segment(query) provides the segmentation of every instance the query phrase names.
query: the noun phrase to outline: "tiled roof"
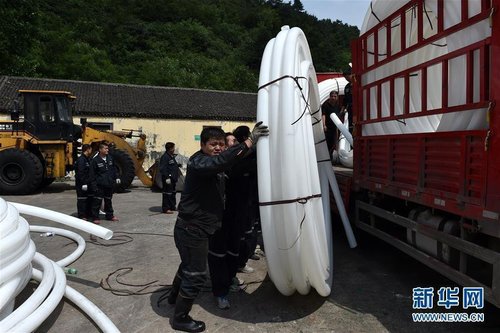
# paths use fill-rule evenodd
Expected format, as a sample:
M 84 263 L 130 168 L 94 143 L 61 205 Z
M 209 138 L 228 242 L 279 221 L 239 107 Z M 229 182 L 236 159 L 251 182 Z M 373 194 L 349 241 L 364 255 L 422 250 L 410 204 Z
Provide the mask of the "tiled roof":
M 195 89 L 106 83 L 64 80 L 4 76 L 0 76 L 0 112 L 6 113 L 13 108 L 13 101 L 17 96 L 17 90 L 21 89 L 34 90 L 56 90 L 69 91 L 77 97 L 75 105 L 75 114 L 83 116 L 126 117 L 151 118 L 233 120 L 253 121 L 256 117 L 257 94 L 253 93 L 220 91 Z

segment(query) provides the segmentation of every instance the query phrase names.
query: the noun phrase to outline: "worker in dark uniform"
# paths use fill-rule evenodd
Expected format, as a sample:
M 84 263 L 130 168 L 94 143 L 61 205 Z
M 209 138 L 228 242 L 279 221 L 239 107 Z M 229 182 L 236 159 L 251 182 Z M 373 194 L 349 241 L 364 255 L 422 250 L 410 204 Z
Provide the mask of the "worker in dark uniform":
M 352 93 L 352 86 L 353 76 L 351 67 L 349 65 L 343 72 L 343 74 L 348 83 L 344 88 L 344 93 L 343 104 L 342 115 L 343 115 L 347 112 L 348 114 L 349 126 L 349 130 L 352 134 L 353 130 L 353 119 L 352 104 L 353 100 Z
M 167 142 L 165 145 L 165 152 L 160 160 L 160 171 L 162 179 L 163 188 L 162 195 L 162 211 L 167 214 L 173 214 L 176 209 L 176 190 L 175 190 L 179 175 L 179 167 L 174 155 L 175 149 L 175 144 L 171 142 Z
M 99 211 L 103 198 L 104 200 L 104 210 L 106 219 L 112 221 L 118 221 L 118 218 L 114 214 L 112 204 L 113 188 L 115 184 L 120 184 L 121 182 L 117 175 L 117 171 L 112 156 L 109 155 L 109 146 L 105 143 L 101 143 L 99 146 L 99 152 L 92 160 L 90 166 L 90 178 L 92 181 L 92 189 L 94 192 L 94 198 L 92 208 L 93 221 L 96 225 L 100 223 L 99 216 Z
M 249 139 L 224 151 L 225 141 L 224 143 L 225 134 L 220 128 L 210 127 L 203 129 L 200 136 L 201 149 L 189 158 L 184 188 L 178 208 L 179 212 L 174 231 L 174 239 L 181 258 L 181 262 L 173 282 L 171 291 L 168 300 L 170 304 L 176 303 L 174 316 L 171 323 L 173 329 L 189 332 L 202 332 L 205 328 L 205 323 L 192 319 L 189 315 L 194 300 L 198 295 L 206 280 L 207 274 L 207 260 L 209 236 L 221 227 L 221 222 L 224 209 L 224 184 L 225 178 L 224 171 L 231 167 L 237 160 L 241 159 L 252 145 L 262 136 L 268 135 L 268 128 L 259 122 L 255 126 Z
M 91 210 L 92 204 L 93 194 L 90 188 L 90 177 L 89 173 L 90 169 L 90 158 L 92 151 L 91 145 L 85 144 L 82 147 L 82 153 L 76 162 L 75 169 L 75 184 L 77 195 L 77 217 L 83 219 L 87 219 L 92 218 L 92 214 Z
M 338 96 L 338 92 L 334 90 L 330 92 L 329 97 L 321 106 L 322 114 L 322 118 L 325 136 L 330 155 L 336 148 L 338 137 L 337 132 L 338 134 L 337 127 L 331 119 L 331 114 L 336 114 L 340 119 L 341 108 Z
M 220 229 L 216 230 L 214 234 L 210 236 L 209 245 L 208 262 L 213 294 L 216 298 L 217 304 L 220 309 L 229 309 L 230 305 L 228 295 L 232 287 L 233 281 L 237 281 L 234 287 L 239 289 L 239 280 L 235 279 L 240 257 L 240 246 L 242 234 L 243 221 L 238 219 L 241 215 L 248 217 L 247 207 L 245 206 L 248 187 L 245 180 L 248 178 L 243 176 L 250 165 L 248 158 L 249 154 L 253 155 L 252 151 L 254 147 L 253 145 L 243 160 L 241 159 L 225 172 L 227 176 L 225 183 L 225 208 Z M 239 143 L 233 133 L 226 133 L 225 142 L 227 148 Z M 246 140 L 250 134 L 250 129 L 246 126 L 239 126 L 245 128 L 248 133 L 245 138 Z

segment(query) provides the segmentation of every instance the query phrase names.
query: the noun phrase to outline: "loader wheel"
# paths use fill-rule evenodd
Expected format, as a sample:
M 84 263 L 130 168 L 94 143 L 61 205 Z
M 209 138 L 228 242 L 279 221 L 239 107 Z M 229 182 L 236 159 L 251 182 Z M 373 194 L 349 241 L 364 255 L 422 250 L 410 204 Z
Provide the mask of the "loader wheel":
M 41 162 L 38 157 L 29 151 L 14 149 L 7 149 L 0 152 L 0 193 L 9 195 L 14 194 L 28 194 L 32 193 L 38 189 L 43 179 L 43 167 Z
M 117 186 L 117 191 L 123 191 L 130 186 L 135 176 L 135 168 L 134 163 L 132 159 L 129 154 L 124 151 L 116 149 L 110 150 L 110 154 L 113 158 L 115 164 L 118 170 L 118 177 L 121 181 L 121 184 Z
M 42 180 L 39 188 L 42 189 L 48 186 L 54 182 L 55 180 L 55 178 L 43 178 L 43 180 Z

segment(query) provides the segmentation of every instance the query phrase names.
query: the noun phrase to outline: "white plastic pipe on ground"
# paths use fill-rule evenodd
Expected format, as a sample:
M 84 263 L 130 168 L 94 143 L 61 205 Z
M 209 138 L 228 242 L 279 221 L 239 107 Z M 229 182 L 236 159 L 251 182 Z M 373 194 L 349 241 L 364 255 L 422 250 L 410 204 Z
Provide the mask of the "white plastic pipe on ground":
M 19 216 L 18 210 L 24 213 L 68 225 L 109 240 L 112 236 L 112 231 L 67 215 L 36 207 L 22 204 L 11 204 L 0 198 L 0 332 L 30 332 L 35 330 L 52 312 L 57 306 L 64 295 L 89 315 L 104 332 L 120 332 L 117 328 L 102 311 L 82 295 L 72 288 L 66 285 L 66 276 L 61 266 L 65 266 L 75 261 L 83 254 L 85 247 L 85 242 L 83 238 L 74 232 L 58 228 L 42 226 L 29 226 L 26 220 Z M 71 254 L 56 263 L 40 254 L 35 252 L 35 245 L 28 235 L 30 230 L 36 232 L 49 232 L 75 240 L 78 246 Z M 38 287 L 28 299 L 14 310 L 15 297 L 21 292 L 31 277 L 41 282 Z M 43 272 L 32 268 L 31 260 L 42 267 Z

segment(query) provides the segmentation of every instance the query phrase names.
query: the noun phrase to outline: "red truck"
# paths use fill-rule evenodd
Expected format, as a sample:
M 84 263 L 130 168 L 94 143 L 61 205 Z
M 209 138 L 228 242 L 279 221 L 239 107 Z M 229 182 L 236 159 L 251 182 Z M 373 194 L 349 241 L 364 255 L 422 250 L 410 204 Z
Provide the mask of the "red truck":
M 337 174 L 341 185 L 352 184 L 351 201 L 354 211 L 354 220 L 357 227 L 385 241 L 461 285 L 471 287 L 483 287 L 485 299 L 500 308 L 500 110 L 496 103 L 500 96 L 500 0 L 415 1 L 385 1 L 387 8 L 372 6 L 372 23 L 365 21 L 366 29 L 352 44 L 353 63 L 354 167 L 351 179 L 345 172 Z

